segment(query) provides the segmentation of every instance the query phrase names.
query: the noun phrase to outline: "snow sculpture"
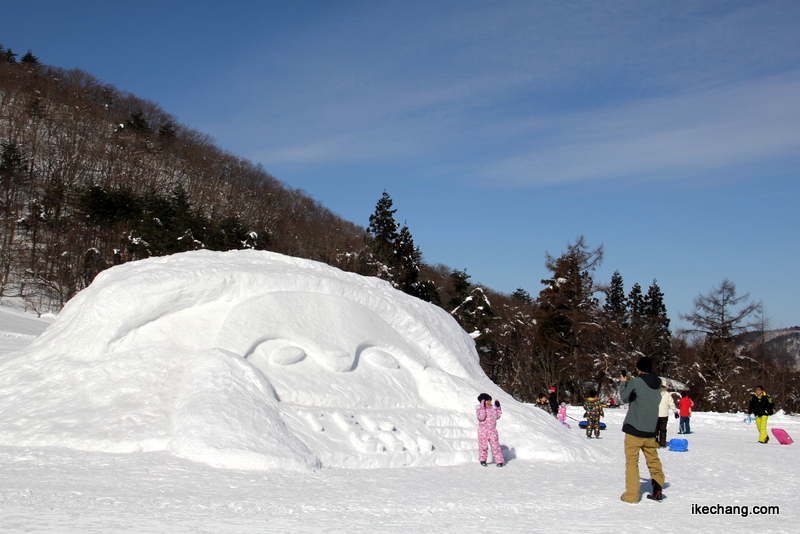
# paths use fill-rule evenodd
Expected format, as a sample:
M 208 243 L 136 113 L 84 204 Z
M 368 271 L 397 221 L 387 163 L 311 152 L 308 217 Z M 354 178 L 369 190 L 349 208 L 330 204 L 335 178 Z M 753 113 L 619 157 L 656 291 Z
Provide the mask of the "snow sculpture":
M 30 446 L 60 446 L 112 452 L 164 451 L 213 466 L 244 469 L 313 469 L 321 466 L 358 468 L 456 464 L 476 460 L 475 397 L 486 391 L 503 403 L 504 415 L 499 424 L 501 440 L 514 458 L 566 460 L 597 458 L 597 453 L 543 412 L 515 401 L 490 382 L 480 368 L 473 341 L 444 310 L 401 293 L 380 280 L 343 272 L 320 263 L 258 251 L 217 252 L 200 251 L 124 264 L 101 273 L 92 285 L 69 302 L 51 328 L 26 349 L 0 362 L 0 443 Z

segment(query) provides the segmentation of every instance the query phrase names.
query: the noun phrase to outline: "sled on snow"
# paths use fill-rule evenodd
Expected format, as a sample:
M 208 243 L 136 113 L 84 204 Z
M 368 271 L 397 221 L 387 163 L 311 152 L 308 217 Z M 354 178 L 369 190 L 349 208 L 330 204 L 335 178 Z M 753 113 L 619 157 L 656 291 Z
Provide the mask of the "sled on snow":
M 793 443 L 793 440 L 784 429 L 775 428 L 771 429 L 771 430 L 775 438 L 782 444 L 788 445 Z
M 681 452 L 688 452 L 688 440 L 675 438 L 669 441 L 668 446 L 670 451 Z
M 580 429 L 586 429 L 588 426 L 588 422 L 584 420 L 585 421 L 580 421 L 578 425 Z M 603 421 L 599 423 L 599 428 L 600 430 L 604 430 L 606 429 L 606 425 Z

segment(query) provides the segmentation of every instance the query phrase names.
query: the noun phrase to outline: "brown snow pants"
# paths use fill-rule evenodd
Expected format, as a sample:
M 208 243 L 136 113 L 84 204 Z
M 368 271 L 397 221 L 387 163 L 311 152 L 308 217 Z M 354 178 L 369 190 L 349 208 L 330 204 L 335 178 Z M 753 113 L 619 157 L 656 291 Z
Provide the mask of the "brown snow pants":
M 665 478 L 660 460 L 658 456 L 658 444 L 655 438 L 639 438 L 626 433 L 624 443 L 626 462 L 625 476 L 626 486 L 626 491 L 621 495 L 621 499 L 626 502 L 633 503 L 639 502 L 640 498 L 639 457 L 639 451 L 643 453 L 651 478 L 663 487 L 665 482 Z

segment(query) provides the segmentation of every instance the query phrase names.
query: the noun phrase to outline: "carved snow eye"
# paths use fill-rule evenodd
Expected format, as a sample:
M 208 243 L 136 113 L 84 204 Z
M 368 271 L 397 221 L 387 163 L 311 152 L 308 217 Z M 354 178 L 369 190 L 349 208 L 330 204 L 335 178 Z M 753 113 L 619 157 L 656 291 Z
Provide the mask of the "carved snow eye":
M 264 364 L 287 366 L 295 364 L 304 360 L 307 355 L 305 349 L 287 340 L 281 339 L 269 339 L 258 344 L 246 358 L 255 365 Z
M 273 352 L 270 357 L 270 360 L 272 364 L 286 366 L 295 364 L 305 359 L 306 353 L 304 349 L 300 347 L 292 345 L 288 345 Z

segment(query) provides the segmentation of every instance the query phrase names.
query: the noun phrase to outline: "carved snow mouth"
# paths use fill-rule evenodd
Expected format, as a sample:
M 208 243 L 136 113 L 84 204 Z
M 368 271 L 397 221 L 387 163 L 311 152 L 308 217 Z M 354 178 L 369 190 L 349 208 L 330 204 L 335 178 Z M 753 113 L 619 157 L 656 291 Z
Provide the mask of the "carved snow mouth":
M 400 467 L 428 463 L 439 465 L 449 465 L 473 460 L 475 455 L 475 425 L 469 417 L 463 414 L 424 409 L 351 411 L 288 405 L 282 411 L 283 419 L 295 435 L 301 436 L 304 442 L 311 445 L 324 465 L 348 468 L 379 467 Z M 345 443 L 354 453 L 347 455 L 333 453 L 341 443 Z

